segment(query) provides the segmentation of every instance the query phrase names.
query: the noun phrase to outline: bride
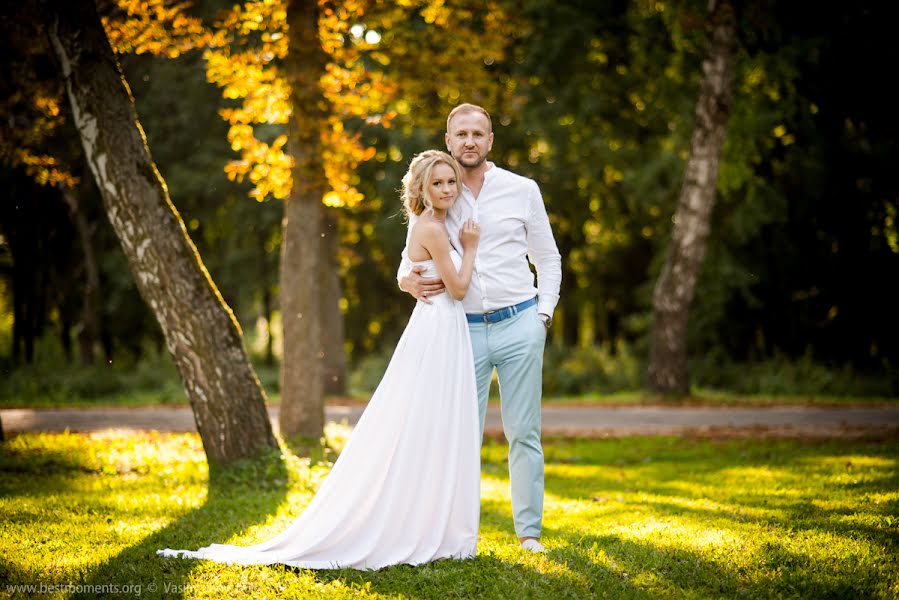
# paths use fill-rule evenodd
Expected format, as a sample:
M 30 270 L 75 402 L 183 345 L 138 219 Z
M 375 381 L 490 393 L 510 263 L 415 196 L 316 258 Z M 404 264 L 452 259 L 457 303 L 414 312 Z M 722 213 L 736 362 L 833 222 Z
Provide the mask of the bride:
M 460 257 L 450 246 L 444 222 L 447 212 L 461 193 L 461 171 L 454 159 L 444 152 L 429 150 L 415 156 L 403 180 L 403 205 L 412 223 L 408 244 L 410 261 L 426 268 L 425 277 L 441 277 L 448 292 L 430 298 L 432 304 L 418 302 L 381 381 L 337 461 L 304 512 L 285 531 L 265 542 L 249 546 L 215 544 L 195 550 L 156 550 L 159 555 L 203 559 L 232 564 L 281 564 L 310 569 L 376 569 L 395 564 L 416 565 L 444 558 L 466 559 L 476 554 L 479 519 L 479 423 L 472 353 L 467 322 L 461 303 L 470 282 L 479 236 L 478 224 L 467 220 L 460 234 L 464 255 Z

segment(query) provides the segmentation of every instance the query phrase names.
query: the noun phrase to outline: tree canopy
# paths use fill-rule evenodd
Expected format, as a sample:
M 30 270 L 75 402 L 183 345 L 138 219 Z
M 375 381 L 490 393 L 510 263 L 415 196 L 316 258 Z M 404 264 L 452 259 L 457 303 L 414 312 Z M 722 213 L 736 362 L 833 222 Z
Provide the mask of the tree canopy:
M 685 166 L 705 44 L 705 3 L 685 0 L 671 3 L 513 0 L 407 0 L 322 2 L 319 36 L 329 62 L 321 82 L 331 109 L 321 135 L 328 186 L 321 201 L 340 210 L 338 254 L 346 355 L 355 362 L 393 347 L 411 304 L 397 288 L 394 277 L 405 235 L 396 189 L 413 153 L 441 146 L 445 115 L 459 101 L 479 103 L 492 112 L 496 140 L 491 160 L 539 182 L 564 261 L 562 298 L 549 345 L 557 349 L 598 347 L 647 357 L 652 289 L 664 258 Z M 881 383 L 872 393 L 897 393 L 899 321 L 886 283 L 899 268 L 899 191 L 892 170 L 897 161 L 897 114 L 883 90 L 883 67 L 898 57 L 887 30 L 897 10 L 881 2 L 863 2 L 820 10 L 810 3 L 739 2 L 733 106 L 727 130 L 706 258 L 698 279 L 688 335 L 690 354 L 697 367 L 780 359 L 813 362 L 875 375 Z M 290 112 L 282 82 L 286 42 L 283 2 L 262 0 L 233 5 L 209 0 L 192 3 L 115 1 L 99 4 L 160 171 L 210 272 L 247 331 L 278 318 L 277 307 L 263 310 L 265 291 L 278 290 L 277 259 L 281 241 L 279 200 L 291 184 L 285 124 Z M 7 196 L 0 214 L 0 312 L 10 313 L 0 354 L 22 362 L 24 340 L 50 345 L 71 335 L 83 318 L 80 295 L 53 292 L 83 286 L 82 253 L 59 250 L 81 245 L 59 186 L 83 196 L 101 268 L 103 337 L 110 354 L 136 352 L 161 334 L 136 301 L 135 291 L 84 170 L 44 39 L 26 5 L 5 8 L 2 42 L 10 67 L 0 78 L 0 153 Z M 696 374 L 704 384 L 727 386 L 712 367 Z

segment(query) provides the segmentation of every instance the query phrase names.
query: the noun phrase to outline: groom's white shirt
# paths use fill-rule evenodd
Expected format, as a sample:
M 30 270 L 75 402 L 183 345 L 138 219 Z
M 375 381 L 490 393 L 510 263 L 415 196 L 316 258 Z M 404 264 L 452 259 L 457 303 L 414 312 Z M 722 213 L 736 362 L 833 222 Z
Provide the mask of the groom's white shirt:
M 538 312 L 551 316 L 559 299 L 561 279 L 561 258 L 552 233 L 542 196 L 535 181 L 515 174 L 490 162 L 483 186 L 477 199 L 464 184 L 460 198 L 447 213 L 446 225 L 452 246 L 461 254 L 463 249 L 459 239 L 459 231 L 465 220 L 471 218 L 480 224 L 481 233 L 473 276 L 463 303 L 465 313 L 481 313 L 517 304 L 538 295 Z M 397 277 L 399 281 L 413 267 L 408 258 L 408 234 Z M 528 263 L 528 259 L 537 268 L 537 287 Z M 409 232 L 415 222 L 413 216 L 409 224 Z

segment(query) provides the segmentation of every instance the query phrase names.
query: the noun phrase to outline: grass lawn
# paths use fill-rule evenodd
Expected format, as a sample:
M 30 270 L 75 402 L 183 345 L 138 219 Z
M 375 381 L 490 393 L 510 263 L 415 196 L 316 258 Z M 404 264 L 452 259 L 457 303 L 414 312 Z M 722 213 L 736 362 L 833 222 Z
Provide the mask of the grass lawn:
M 313 572 L 278 566 L 238 566 L 156 557 L 157 547 L 195 548 L 212 543 L 254 544 L 276 534 L 300 513 L 327 472 L 332 453 L 313 461 L 296 457 L 289 450 L 231 469 L 211 485 L 199 438 L 194 434 L 128 434 L 111 431 L 97 434 L 20 434 L 3 443 L 0 463 L 0 595 L 25 596 L 6 585 L 32 585 L 69 595 L 71 590 L 139 593 L 144 597 L 330 597 L 529 598 L 872 597 L 899 597 L 899 440 L 810 441 L 794 440 L 721 440 L 668 437 L 641 437 L 592 441 L 547 440 L 544 542 L 550 551 L 544 556 L 526 554 L 514 546 L 504 446 L 491 442 L 483 448 L 482 517 L 478 558 L 464 562 L 445 561 L 420 567 L 396 566 L 376 572 L 335 571 Z

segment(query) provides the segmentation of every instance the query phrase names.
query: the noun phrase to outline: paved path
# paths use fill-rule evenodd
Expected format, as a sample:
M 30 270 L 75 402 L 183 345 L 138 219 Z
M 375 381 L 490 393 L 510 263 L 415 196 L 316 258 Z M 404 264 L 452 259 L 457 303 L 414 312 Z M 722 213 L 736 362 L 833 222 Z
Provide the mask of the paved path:
M 595 407 L 544 405 L 543 412 L 543 434 L 591 435 L 673 434 L 691 431 L 736 431 L 761 434 L 771 431 L 800 434 L 836 435 L 842 432 L 864 430 L 899 432 L 899 407 L 861 407 L 839 408 L 800 407 L 747 408 L 721 407 Z M 5 409 L 0 412 L 5 432 L 40 431 L 92 431 L 110 428 L 147 429 L 169 432 L 191 432 L 196 430 L 192 413 L 188 406 L 176 407 L 43 409 Z M 359 405 L 326 407 L 327 421 L 356 423 L 365 406 Z M 501 421 L 498 407 L 491 406 L 488 411 L 487 426 L 488 434 L 501 435 Z M 269 407 L 269 414 L 276 429 L 278 407 Z

